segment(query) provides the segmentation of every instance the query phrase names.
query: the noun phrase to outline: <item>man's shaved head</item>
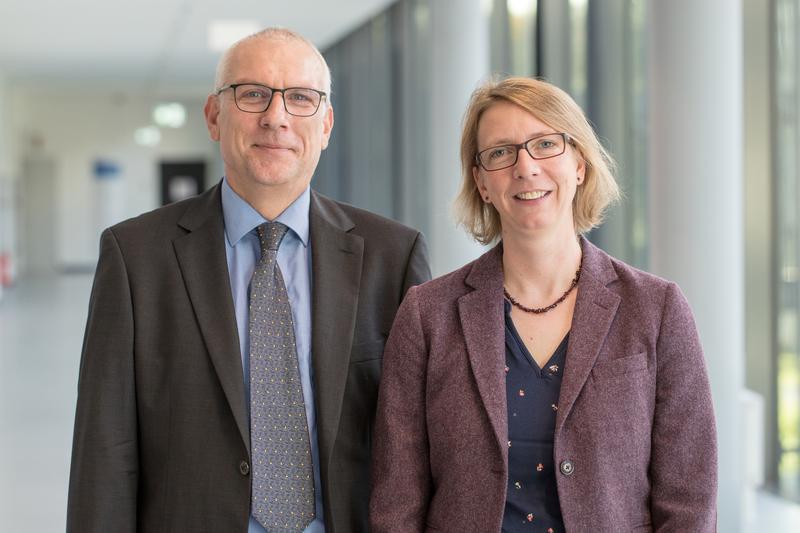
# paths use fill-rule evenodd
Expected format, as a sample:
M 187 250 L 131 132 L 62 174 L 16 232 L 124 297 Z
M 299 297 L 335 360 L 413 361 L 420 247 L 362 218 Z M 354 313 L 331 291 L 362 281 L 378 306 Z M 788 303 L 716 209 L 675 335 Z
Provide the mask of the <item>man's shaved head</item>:
M 270 27 L 248 36 L 241 39 L 232 45 L 221 57 L 216 70 L 214 92 L 220 89 L 225 83 L 230 71 L 230 61 L 236 50 L 241 46 L 258 40 L 297 41 L 301 42 L 308 46 L 319 60 L 323 68 L 323 72 L 325 80 L 325 87 L 321 89 L 326 92 L 330 101 L 331 93 L 331 76 L 330 69 L 324 57 L 313 43 L 301 35 L 289 29 L 276 27 Z

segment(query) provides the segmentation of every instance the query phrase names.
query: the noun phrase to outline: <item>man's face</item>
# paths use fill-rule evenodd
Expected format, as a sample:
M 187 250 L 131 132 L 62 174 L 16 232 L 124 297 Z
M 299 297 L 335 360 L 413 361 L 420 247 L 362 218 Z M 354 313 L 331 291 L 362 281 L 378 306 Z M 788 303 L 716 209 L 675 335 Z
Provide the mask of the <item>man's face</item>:
M 310 182 L 322 151 L 327 146 L 333 124 L 333 110 L 325 98 L 314 116 L 306 117 L 293 116 L 286 112 L 282 94 L 275 93 L 268 109 L 262 113 L 243 112 L 236 107 L 233 89 L 228 89 L 217 95 L 209 96 L 205 109 L 207 125 L 212 139 L 219 142 L 228 182 L 237 193 L 252 204 L 256 199 L 271 195 L 293 199 L 300 195 Z M 255 83 L 275 88 L 303 87 L 326 91 L 324 69 L 319 59 L 307 45 L 299 40 L 257 39 L 239 45 L 230 56 L 222 84 Z

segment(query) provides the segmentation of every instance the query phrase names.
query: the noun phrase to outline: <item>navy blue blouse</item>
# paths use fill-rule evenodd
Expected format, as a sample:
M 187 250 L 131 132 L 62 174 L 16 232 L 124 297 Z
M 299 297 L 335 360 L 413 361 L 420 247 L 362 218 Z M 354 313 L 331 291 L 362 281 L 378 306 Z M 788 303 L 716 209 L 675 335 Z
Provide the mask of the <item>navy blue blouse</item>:
M 568 334 L 541 370 L 529 353 L 514 326 L 511 317 L 511 304 L 505 300 L 506 375 L 508 420 L 509 472 L 506 503 L 502 529 L 503 533 L 524 532 L 561 533 L 565 531 L 557 492 L 555 464 L 553 455 L 555 420 L 567 349 Z

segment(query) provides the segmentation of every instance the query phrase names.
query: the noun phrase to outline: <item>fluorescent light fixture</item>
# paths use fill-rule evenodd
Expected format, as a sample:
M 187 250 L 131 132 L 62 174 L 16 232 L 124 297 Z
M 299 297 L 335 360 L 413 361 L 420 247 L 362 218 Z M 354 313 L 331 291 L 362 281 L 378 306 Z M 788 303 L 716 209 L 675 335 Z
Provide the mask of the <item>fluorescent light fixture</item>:
M 216 52 L 223 52 L 238 40 L 261 30 L 262 28 L 259 22 L 254 20 L 217 20 L 209 23 L 207 32 L 208 46 L 209 50 Z
M 157 126 L 165 128 L 180 128 L 185 124 L 186 118 L 186 109 L 182 104 L 175 102 L 171 103 L 162 103 L 155 106 L 152 113 L 153 120 Z
M 536 0 L 508 0 L 507 5 L 509 11 L 512 16 L 519 17 L 526 17 L 532 14 Z
M 159 144 L 161 140 L 161 133 L 158 127 L 154 126 L 146 126 L 136 130 L 134 134 L 134 140 L 138 145 L 148 147 L 153 147 Z

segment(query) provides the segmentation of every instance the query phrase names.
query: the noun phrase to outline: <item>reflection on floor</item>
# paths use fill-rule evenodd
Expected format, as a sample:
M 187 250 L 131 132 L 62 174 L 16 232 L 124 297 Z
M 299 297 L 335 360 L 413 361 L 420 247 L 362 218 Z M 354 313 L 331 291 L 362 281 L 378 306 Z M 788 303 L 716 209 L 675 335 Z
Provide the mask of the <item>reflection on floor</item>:
M 14 289 L 6 290 L 0 303 L 0 532 L 33 533 L 63 531 L 66 507 L 66 498 L 79 357 L 91 283 L 91 276 L 77 275 L 38 277 L 21 280 Z M 765 493 L 759 493 L 756 506 L 756 523 L 742 530 L 764 533 L 786 533 L 800 531 L 800 507 Z

